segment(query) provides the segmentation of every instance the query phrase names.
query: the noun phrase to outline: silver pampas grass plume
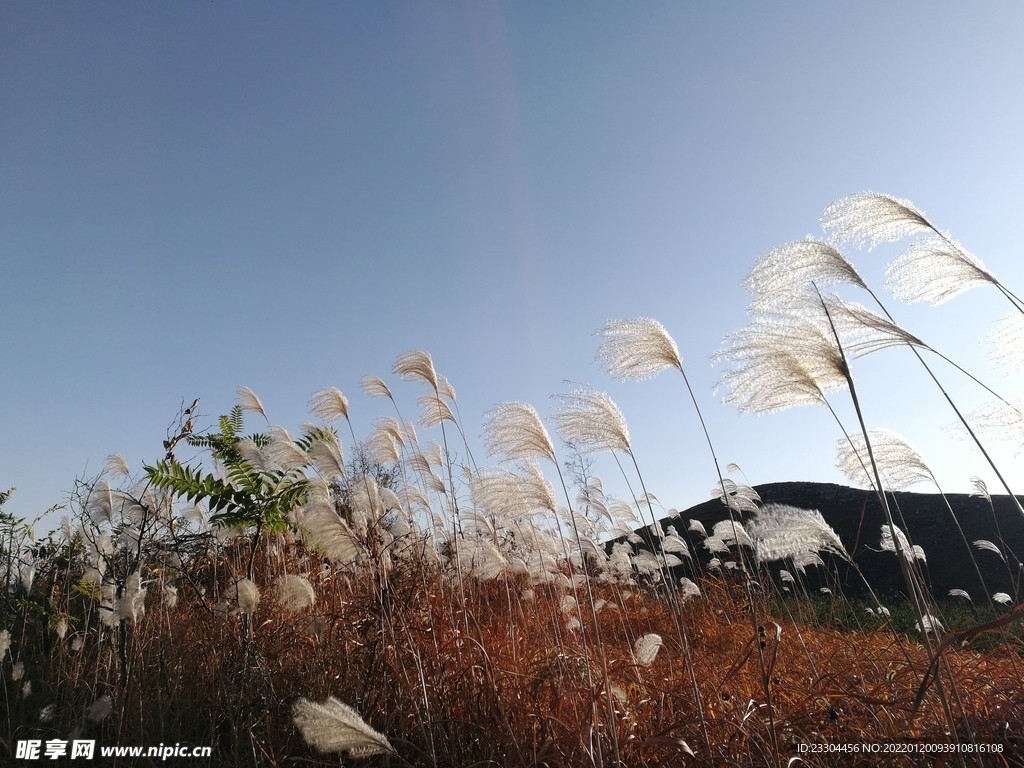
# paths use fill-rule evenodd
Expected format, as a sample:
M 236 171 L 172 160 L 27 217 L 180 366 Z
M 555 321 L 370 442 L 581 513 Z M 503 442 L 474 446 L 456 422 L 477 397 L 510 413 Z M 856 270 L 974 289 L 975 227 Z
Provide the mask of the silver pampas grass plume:
M 339 390 L 333 387 L 317 390 L 311 397 L 308 403 L 309 411 L 322 420 L 329 423 L 341 419 L 348 419 L 348 400 Z
M 119 453 L 113 453 L 108 456 L 105 466 L 105 471 L 115 478 L 127 477 L 130 473 L 128 464 L 124 456 Z
M 267 417 L 262 404 L 260 400 L 251 389 L 243 386 L 237 389 L 238 403 L 243 411 L 249 411 L 259 413 L 266 419 Z
M 829 552 L 850 559 L 839 537 L 817 510 L 808 510 L 786 505 L 773 503 L 764 505 L 746 524 L 746 529 L 754 544 L 754 548 L 758 561 L 763 562 L 793 558 L 808 552 Z
M 385 397 L 393 400 L 392 393 L 383 380 L 378 377 L 368 375 L 360 378 L 360 386 L 363 391 L 371 397 Z
M 412 350 L 401 355 L 397 358 L 393 366 L 393 372 L 407 380 L 418 380 L 426 383 L 436 390 L 438 386 L 438 378 L 433 365 L 431 357 L 425 350 Z
M 752 308 L 756 310 L 791 300 L 793 295 L 809 289 L 812 283 L 819 289 L 842 284 L 851 284 L 866 290 L 866 285 L 853 266 L 835 247 L 823 241 L 808 238 L 803 240 L 786 243 L 770 250 L 758 259 L 743 282 L 744 289 L 755 297 Z
M 644 635 L 637 640 L 634 647 L 634 654 L 638 663 L 642 666 L 650 666 L 654 661 L 663 643 L 663 639 L 660 635 L 653 633 L 649 633 Z
M 300 697 L 293 707 L 293 719 L 307 743 L 322 752 L 346 752 L 352 757 L 368 757 L 380 754 L 397 754 L 386 737 L 369 726 L 354 709 L 331 696 L 322 705 Z
M 276 593 L 277 602 L 289 611 L 299 611 L 312 606 L 315 601 L 315 592 L 309 581 L 301 576 L 293 575 L 284 575 L 278 579 Z
M 603 369 L 618 379 L 640 380 L 654 375 L 667 368 L 676 368 L 682 371 L 682 360 L 675 342 L 660 323 L 652 319 L 638 318 L 637 319 L 609 321 L 598 333 L 604 340 L 598 349 L 597 358 Z
M 874 192 L 861 192 L 844 196 L 832 202 L 825 210 L 820 223 L 833 242 L 849 242 L 858 247 L 866 246 L 871 248 L 880 243 L 897 240 L 918 232 L 934 230 L 933 226 L 917 208 L 909 201 Z
M 935 483 L 935 477 L 923 459 L 910 443 L 894 432 L 884 429 L 868 430 L 868 435 L 879 474 L 886 486 L 883 490 L 892 491 L 905 489 L 921 482 Z M 863 434 L 854 434 L 848 438 L 842 438 L 837 441 L 838 468 L 855 483 L 870 488 L 874 488 L 874 477 L 871 471 L 866 442 Z
M 554 396 L 563 403 L 562 409 L 554 415 L 558 431 L 563 440 L 573 445 L 583 454 L 608 450 L 628 453 L 631 448 L 628 428 L 622 412 L 607 394 L 586 387 L 571 393 Z
M 255 583 L 248 579 L 241 579 L 236 586 L 236 592 L 238 603 L 240 613 L 244 615 L 252 615 L 256 610 L 260 600 L 260 591 Z
M 531 405 L 521 402 L 505 402 L 495 406 L 484 415 L 484 433 L 485 449 L 489 457 L 502 456 L 509 460 L 530 460 L 538 458 L 545 458 L 555 462 L 555 451 L 550 437 L 536 411 Z
M 922 239 L 915 243 L 888 265 L 885 286 L 891 290 L 896 298 L 910 303 L 925 301 L 933 305 L 938 305 L 972 288 L 987 285 L 1000 285 L 998 280 L 984 268 L 982 262 L 955 242 L 942 235 Z

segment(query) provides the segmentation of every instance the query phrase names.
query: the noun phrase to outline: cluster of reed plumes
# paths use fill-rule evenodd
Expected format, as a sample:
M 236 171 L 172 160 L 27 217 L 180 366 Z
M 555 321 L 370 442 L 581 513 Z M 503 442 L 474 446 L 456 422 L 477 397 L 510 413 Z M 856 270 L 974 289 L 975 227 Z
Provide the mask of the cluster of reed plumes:
M 111 456 L 102 476 L 78 483 L 61 529 L 38 542 L 24 523 L 5 515 L 0 660 L 7 714 L 3 749 L 22 739 L 96 738 L 101 744 L 212 744 L 214 765 L 271 765 L 348 760 L 369 764 L 448 766 L 784 765 L 802 743 L 910 740 L 923 743 L 999 742 L 1010 760 L 1024 711 L 1024 688 L 1013 630 L 1018 595 L 989 594 L 990 622 L 946 633 L 942 605 L 927 590 L 917 562 L 927 556 L 889 502 L 889 492 L 936 478 L 909 444 L 891 433 L 866 428 L 848 361 L 893 345 L 938 354 L 891 319 L 824 291 L 848 283 L 873 296 L 836 243 L 870 243 L 924 232 L 889 270 L 897 297 L 939 302 L 974 284 L 994 285 L 1021 311 L 1021 303 L 971 256 L 904 200 L 862 193 L 830 205 L 824 222 L 834 241 L 803 240 L 774 249 L 757 262 L 746 285 L 753 294 L 751 326 L 728 337 L 721 353 L 727 402 L 760 413 L 803 404 L 825 404 L 842 427 L 839 464 L 853 480 L 875 489 L 888 519 L 876 540 L 904 575 L 911 632 L 899 632 L 881 601 L 855 611 L 838 594 L 809 596 L 804 574 L 857 562 L 818 512 L 762 503 L 754 489 L 725 478 L 674 339 L 654 320 L 612 321 L 600 330 L 599 363 L 615 378 L 637 380 L 675 369 L 696 410 L 723 519 L 710 529 L 659 507 L 645 484 L 623 414 L 605 393 L 586 388 L 559 396 L 553 423 L 567 450 L 561 454 L 533 406 L 502 402 L 484 415 L 484 452 L 495 465 L 478 466 L 451 385 L 422 350 L 399 355 L 391 373 L 420 387 L 418 428 L 438 438 L 422 441 L 384 378 L 364 377 L 361 389 L 394 408 L 361 443 L 349 420 L 349 401 L 338 389 L 321 389 L 308 402 L 314 418 L 297 437 L 271 423 L 257 395 L 243 387 L 237 407 L 206 432 L 195 432 L 198 401 L 181 411 L 167 435 L 164 457 L 133 478 L 123 457 Z M 618 458 L 631 498 L 614 499 L 589 469 L 586 455 L 606 451 Z M 965 416 L 948 400 L 979 447 L 984 428 L 1015 423 L 1011 402 Z M 847 432 L 826 394 L 848 388 L 861 432 Z M 998 332 L 1001 362 L 1013 361 L 1021 325 L 1012 318 Z M 843 630 L 811 619 L 806 608 L 817 600 L 849 618 Z M 984 632 L 1003 641 L 982 655 L 969 643 Z M 974 543 L 1019 566 L 1003 541 Z M 804 764 L 833 765 L 834 756 L 802 753 Z M 264 425 L 248 436 L 242 429 L 245 413 Z M 953 763 L 988 764 L 991 756 L 966 755 Z

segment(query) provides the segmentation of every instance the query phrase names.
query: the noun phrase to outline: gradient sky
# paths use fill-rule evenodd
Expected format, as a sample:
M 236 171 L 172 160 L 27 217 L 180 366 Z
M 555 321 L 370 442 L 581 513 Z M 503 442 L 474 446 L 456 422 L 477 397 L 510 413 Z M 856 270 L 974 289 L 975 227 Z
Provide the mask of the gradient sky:
M 840 195 L 869 189 L 912 200 L 1019 294 L 1024 288 L 1021 229 L 1024 206 L 1024 5 L 1013 3 L 242 3 L 218 2 L 3 3 L 0 7 L 0 488 L 19 487 L 5 509 L 29 518 L 64 500 L 76 476 L 93 476 L 113 451 L 124 453 L 134 471 L 161 456 L 166 427 L 181 404 L 200 396 L 203 427 L 230 408 L 240 384 L 256 391 L 274 422 L 298 433 L 312 391 L 334 385 L 349 396 L 355 428 L 365 437 L 374 417 L 390 413 L 357 387 L 365 373 L 384 377 L 412 415 L 420 387 L 389 374 L 397 354 L 422 347 L 454 385 L 468 432 L 477 438 L 483 413 L 496 402 L 524 399 L 550 415 L 550 396 L 580 381 L 609 392 L 625 413 L 648 488 L 667 506 L 686 507 L 706 499 L 717 477 L 679 375 L 637 383 L 614 382 L 594 364 L 598 328 L 611 318 L 658 318 L 677 341 L 721 460 L 739 462 L 751 483 L 791 480 L 843 481 L 834 466 L 837 429 L 826 411 L 806 407 L 768 416 L 741 416 L 711 391 L 720 373 L 709 362 L 725 334 L 744 326 L 747 298 L 739 284 L 756 258 L 775 245 L 817 233 L 823 207 Z M 996 482 L 978 454 L 940 429 L 954 418 L 904 351 L 892 350 L 854 364 L 869 426 L 892 428 L 918 445 L 948 490 L 967 490 L 972 474 Z M 1010 309 L 993 290 L 975 290 L 940 307 L 892 305 L 901 323 L 1010 396 L 1022 386 L 988 367 L 983 341 L 993 321 Z M 897 247 L 850 255 L 876 288 Z M 970 409 L 987 399 L 945 369 L 953 396 Z M 1009 447 L 995 452 L 1021 493 L 1024 474 Z M 612 471 L 600 463 L 607 488 L 624 494 Z

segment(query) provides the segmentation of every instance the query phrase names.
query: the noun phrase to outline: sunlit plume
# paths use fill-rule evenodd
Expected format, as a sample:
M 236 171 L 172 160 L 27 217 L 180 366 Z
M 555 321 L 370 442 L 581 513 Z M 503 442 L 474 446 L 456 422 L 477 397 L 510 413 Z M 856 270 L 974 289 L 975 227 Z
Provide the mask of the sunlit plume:
M 759 562 L 765 562 L 793 558 L 808 552 L 826 552 L 838 555 L 846 560 L 850 559 L 839 537 L 817 510 L 802 509 L 788 505 L 771 503 L 763 506 L 746 524 L 747 532 L 754 543 L 754 550 Z
M 508 460 L 529 460 L 540 458 L 556 461 L 554 448 L 550 437 L 536 411 L 531 405 L 521 402 L 505 402 L 495 406 L 484 415 L 484 439 L 486 452 L 489 457 L 502 456 Z
M 791 301 L 794 294 L 810 290 L 812 285 L 820 289 L 842 284 L 850 284 L 866 289 L 866 285 L 850 262 L 834 246 L 822 241 L 809 238 L 787 243 L 774 248 L 759 258 L 743 282 L 745 290 L 755 297 L 750 308 L 755 311 Z
M 989 333 L 987 340 L 993 347 L 989 355 L 989 360 L 993 365 L 1002 369 L 1008 375 L 1018 375 L 1024 371 L 1024 314 L 1014 311 L 1003 316 L 993 330 Z
M 337 389 L 333 387 L 317 390 L 311 397 L 308 403 L 309 410 L 318 418 L 329 423 L 341 419 L 349 419 L 347 398 Z
M 360 378 L 360 386 L 363 391 L 372 398 L 385 397 L 393 400 L 392 393 L 383 380 L 378 377 L 367 375 Z
M 887 266 L 885 286 L 891 290 L 896 298 L 910 303 L 925 301 L 933 305 L 938 305 L 970 289 L 985 285 L 999 285 L 999 281 L 985 269 L 981 261 L 954 242 L 945 237 L 934 236 L 922 239 L 911 246 Z
M 879 474 L 887 491 L 903 490 L 921 482 L 936 483 L 935 477 L 921 456 L 911 444 L 899 435 L 887 429 L 877 429 L 868 431 L 871 448 Z M 838 440 L 836 445 L 839 469 L 855 483 L 873 489 L 875 484 L 864 436 L 858 433 Z
M 908 561 L 912 558 L 926 562 L 926 556 L 923 548 L 918 545 L 911 546 L 906 536 L 902 530 L 896 527 L 896 541 L 892 535 L 892 529 L 887 525 L 882 525 L 882 537 L 880 543 L 880 548 L 884 551 L 897 552 L 896 542 L 898 540 L 901 555 Z
M 402 354 L 397 358 L 393 366 L 392 372 L 406 380 L 418 380 L 428 384 L 434 389 L 438 390 L 438 377 L 434 369 L 431 357 L 425 350 L 413 350 Z
M 124 456 L 119 453 L 113 453 L 108 456 L 105 466 L 105 471 L 112 477 L 116 479 L 126 477 L 130 474 L 128 463 Z
M 934 231 L 934 227 L 910 201 L 875 192 L 861 192 L 844 196 L 832 202 L 825 210 L 821 220 L 821 225 L 832 241 L 838 243 L 850 243 L 856 246 L 872 248 L 879 243 L 894 241 L 918 232 Z
M 628 428 L 623 414 L 607 394 L 585 387 L 574 392 L 555 396 L 562 403 L 562 407 L 555 415 L 558 432 L 562 439 L 584 454 L 608 450 L 613 451 L 617 450 L 628 453 L 631 449 Z
M 293 719 L 307 743 L 322 752 L 347 752 L 350 757 L 369 757 L 380 754 L 395 754 L 395 750 L 384 735 L 371 728 L 354 709 L 330 696 L 322 705 L 301 697 L 293 706 Z
M 597 354 L 597 359 L 603 369 L 618 379 L 640 380 L 654 375 L 667 368 L 676 368 L 682 371 L 682 360 L 675 342 L 660 323 L 652 319 L 638 318 L 637 319 L 609 321 L 598 333 L 603 339 Z
M 262 404 L 260 400 L 251 389 L 243 386 L 237 389 L 238 403 L 242 410 L 259 413 L 266 419 L 267 417 Z
M 446 401 L 436 393 L 429 393 L 419 397 L 417 402 L 420 409 L 420 425 L 427 429 L 439 426 L 445 421 L 455 422 L 455 418 Z

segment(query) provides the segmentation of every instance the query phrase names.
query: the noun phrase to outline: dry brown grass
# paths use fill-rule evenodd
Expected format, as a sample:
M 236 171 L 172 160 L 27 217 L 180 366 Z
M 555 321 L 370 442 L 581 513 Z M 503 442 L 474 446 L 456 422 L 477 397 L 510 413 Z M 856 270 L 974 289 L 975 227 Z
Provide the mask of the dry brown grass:
M 394 744 L 399 755 L 359 761 L 365 765 L 474 766 L 582 766 L 610 760 L 609 730 L 614 727 L 624 765 L 785 765 L 801 743 L 945 742 L 945 721 L 933 686 L 915 713 L 913 704 L 928 656 L 915 640 L 884 628 L 862 632 L 793 626 L 766 597 L 757 607 L 781 754 L 773 755 L 760 670 L 747 611 L 736 584 L 705 579 L 703 596 L 682 607 L 701 701 L 695 702 L 683 653 L 667 604 L 648 591 L 595 584 L 596 597 L 610 602 L 599 613 L 601 645 L 593 644 L 586 629 L 566 631 L 559 591 L 536 585 L 533 600 L 520 599 L 525 577 L 465 582 L 465 604 L 457 587 L 435 572 L 412 566 L 394 569 L 383 592 L 371 578 L 322 571 L 319 559 L 286 536 L 257 560 L 257 582 L 266 589 L 246 640 L 239 617 L 215 609 L 233 574 L 245 570 L 247 542 L 226 548 L 217 562 L 197 562 L 174 610 L 159 607 L 159 583 L 151 584 L 146 618 L 119 631 L 83 627 L 92 602 L 56 583 L 40 584 L 75 620 L 75 629 L 61 642 L 27 612 L 13 629 L 13 656 L 24 661 L 34 689 L 28 700 L 17 695 L 4 662 L 8 707 L 4 739 L 64 738 L 83 723 L 82 710 L 103 694 L 113 697 L 114 713 L 100 724 L 84 724 L 84 735 L 102 745 L 211 744 L 214 766 L 336 764 L 336 758 L 311 751 L 291 722 L 291 704 L 300 697 L 322 702 L 329 694 L 353 706 Z M 957 715 L 978 741 L 1003 743 L 1003 758 L 985 758 L 984 765 L 1021 765 L 1017 729 L 1024 720 L 1024 683 L 1013 673 L 1011 650 L 981 652 L 955 647 L 945 657 L 963 708 Z M 281 572 L 311 573 L 318 600 L 312 609 L 289 614 L 273 604 L 269 586 Z M 630 652 L 637 636 L 657 631 L 666 642 L 651 667 L 637 666 Z M 886 764 L 878 757 L 804 755 L 805 765 Z M 601 655 L 605 656 L 616 697 L 615 722 L 610 724 L 603 705 Z M 56 703 L 53 720 L 41 724 L 39 710 Z M 704 741 L 698 708 L 703 708 L 711 743 Z M 75 636 L 86 640 L 81 652 L 70 650 Z M 686 743 L 698 757 L 690 759 L 676 739 Z

